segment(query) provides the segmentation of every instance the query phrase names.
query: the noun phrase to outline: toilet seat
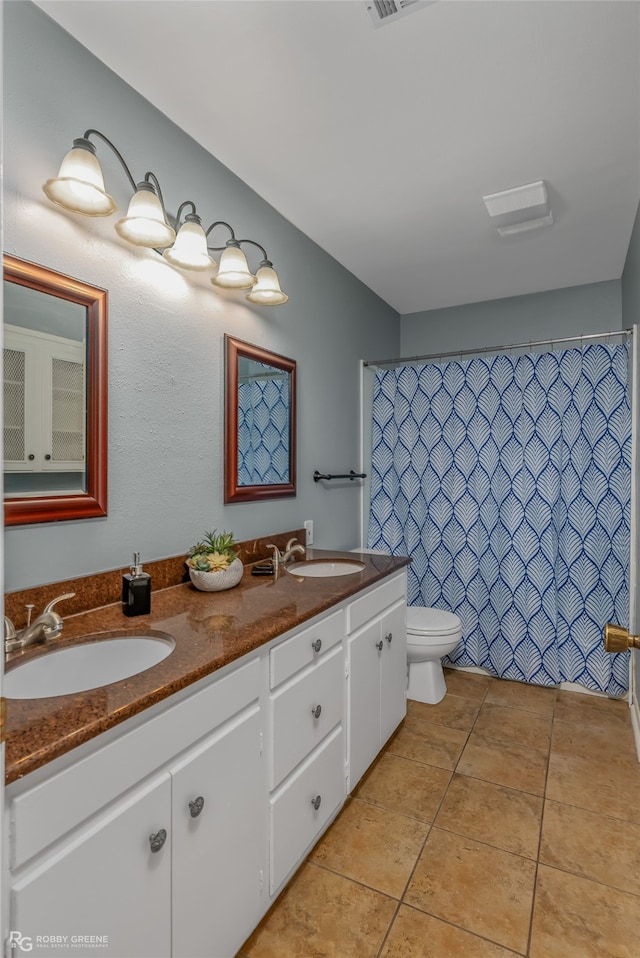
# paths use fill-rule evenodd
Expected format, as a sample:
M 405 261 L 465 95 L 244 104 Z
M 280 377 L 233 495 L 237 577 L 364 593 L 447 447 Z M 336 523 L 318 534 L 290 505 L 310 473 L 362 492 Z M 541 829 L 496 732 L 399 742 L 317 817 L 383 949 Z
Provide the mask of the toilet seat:
M 448 636 L 461 631 L 462 625 L 460 619 L 455 614 L 436 608 L 428 608 L 420 606 L 408 606 L 407 611 L 407 630 L 409 635 L 429 637 Z

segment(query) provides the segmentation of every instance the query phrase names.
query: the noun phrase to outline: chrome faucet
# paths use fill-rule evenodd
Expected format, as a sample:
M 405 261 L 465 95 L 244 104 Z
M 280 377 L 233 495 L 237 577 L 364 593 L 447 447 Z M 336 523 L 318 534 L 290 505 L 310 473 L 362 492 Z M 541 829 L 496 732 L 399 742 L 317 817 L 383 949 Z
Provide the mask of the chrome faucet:
M 297 543 L 295 536 L 288 541 L 284 551 L 280 552 L 277 545 L 271 543 L 267 544 L 267 548 L 273 549 L 273 557 L 274 571 L 282 567 L 296 554 L 306 555 L 305 549 L 301 544 Z
M 54 611 L 54 607 L 58 602 L 75 597 L 75 593 L 67 593 L 52 600 L 45 608 L 42 614 L 32 623 L 30 622 L 33 605 L 28 605 L 28 619 L 26 627 L 17 633 L 11 619 L 4 616 L 5 654 L 19 649 L 23 649 L 33 644 L 46 642 L 61 634 L 63 627 L 63 619 L 58 613 Z

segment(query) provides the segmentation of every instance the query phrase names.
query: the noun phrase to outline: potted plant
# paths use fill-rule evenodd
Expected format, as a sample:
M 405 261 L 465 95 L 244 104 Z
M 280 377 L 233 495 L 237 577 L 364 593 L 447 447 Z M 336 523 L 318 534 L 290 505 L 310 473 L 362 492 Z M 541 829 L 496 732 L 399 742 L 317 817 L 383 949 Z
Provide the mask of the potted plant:
M 232 533 L 223 532 L 219 534 L 215 531 L 205 533 L 205 538 L 190 548 L 186 562 L 191 580 L 195 587 L 202 591 L 220 591 L 235 587 L 240 581 L 243 574 L 243 564 L 236 554 L 235 548 L 236 544 Z

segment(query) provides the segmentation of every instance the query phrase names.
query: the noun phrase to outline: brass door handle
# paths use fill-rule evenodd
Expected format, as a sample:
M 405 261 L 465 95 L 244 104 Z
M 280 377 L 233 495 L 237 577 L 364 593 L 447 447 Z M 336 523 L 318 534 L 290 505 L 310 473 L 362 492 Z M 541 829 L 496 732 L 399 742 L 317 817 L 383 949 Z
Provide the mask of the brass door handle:
M 612 623 L 606 623 L 604 631 L 604 642 L 605 650 L 610 653 L 615 653 L 626 652 L 632 647 L 640 649 L 640 635 L 630 635 L 628 629 L 619 626 Z

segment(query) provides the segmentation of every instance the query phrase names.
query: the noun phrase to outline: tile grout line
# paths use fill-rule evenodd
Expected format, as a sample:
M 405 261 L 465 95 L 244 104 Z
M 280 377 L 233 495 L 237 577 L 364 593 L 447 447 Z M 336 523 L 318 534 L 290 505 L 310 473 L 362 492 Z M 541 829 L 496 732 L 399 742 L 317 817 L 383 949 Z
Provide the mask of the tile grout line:
M 376 958 L 380 958 L 383 949 L 392 929 L 400 909 L 404 905 L 424 914 L 431 914 L 416 907 L 405 901 L 405 897 L 430 836 L 435 826 L 436 819 L 445 800 L 458 765 L 486 697 L 486 691 L 476 715 L 470 728 L 466 733 L 466 737 L 454 766 L 453 769 L 443 769 L 451 772 L 451 777 L 434 812 L 432 821 L 429 825 L 428 830 L 406 882 L 398 904 L 383 940 L 376 954 Z M 469 934 L 469 930 L 451 922 L 446 923 Z M 423 763 L 415 762 L 428 767 L 440 767 Z M 437 920 L 441 920 L 436 915 L 432 915 Z
M 529 921 L 529 928 L 526 955 L 530 956 L 531 949 L 533 942 L 533 935 L 534 921 L 538 888 L 538 880 L 544 823 L 547 798 L 547 791 L 554 729 L 558 690 L 556 688 L 556 693 L 551 721 L 551 726 L 549 736 L 549 743 L 547 751 L 547 762 L 542 800 L 543 801 L 535 869 L 532 898 Z
M 433 817 L 409 875 L 402 892 L 393 916 L 377 952 L 376 953 L 376 958 L 380 957 L 393 927 L 400 909 L 404 905 L 411 907 L 405 900 L 405 896 L 409 888 L 417 867 L 433 829 L 435 821 L 445 799 L 455 773 L 455 769 L 465 748 L 471 733 L 471 728 L 467 733 L 464 744 L 461 749 L 453 769 L 444 769 L 452 774 L 434 813 Z M 429 766 L 429 763 L 419 762 L 414 763 L 429 767 L 440 767 L 438 766 Z M 474 725 L 477 718 L 477 714 L 474 720 Z M 478 710 L 478 715 L 480 710 L 481 706 Z

